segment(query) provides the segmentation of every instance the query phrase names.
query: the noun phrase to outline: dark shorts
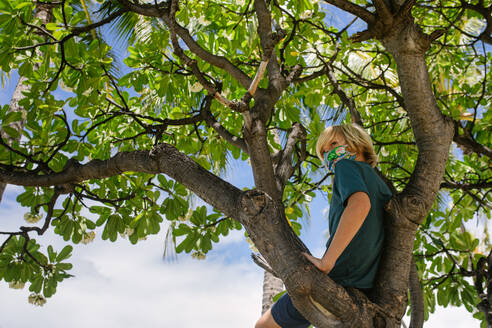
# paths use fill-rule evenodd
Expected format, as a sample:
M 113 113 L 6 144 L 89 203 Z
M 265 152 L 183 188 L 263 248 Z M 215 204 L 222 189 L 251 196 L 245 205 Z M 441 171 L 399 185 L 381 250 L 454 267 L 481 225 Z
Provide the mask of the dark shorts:
M 291 299 L 286 292 L 282 297 L 280 297 L 276 303 L 272 306 L 271 311 L 272 316 L 277 324 L 283 328 L 308 328 L 310 324 L 295 307 L 292 302 Z M 367 295 L 370 289 L 358 289 Z
M 272 315 L 276 323 L 283 328 L 309 328 L 310 324 L 301 314 L 294 306 L 288 294 L 287 293 L 278 299 L 278 301 L 272 306 L 271 311 Z

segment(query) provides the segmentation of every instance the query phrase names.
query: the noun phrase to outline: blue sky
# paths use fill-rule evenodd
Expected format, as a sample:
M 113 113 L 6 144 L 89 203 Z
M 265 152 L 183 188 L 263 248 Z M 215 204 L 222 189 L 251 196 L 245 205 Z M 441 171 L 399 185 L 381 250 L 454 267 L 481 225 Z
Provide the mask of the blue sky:
M 160 233 L 134 245 L 121 238 L 114 243 L 100 240 L 100 230 L 95 241 L 87 245 L 76 245 L 71 261 L 75 265 L 71 273 L 76 276 L 60 284 L 57 293 L 42 307 L 35 307 L 26 302 L 30 291 L 9 289 L 7 284 L 0 283 L 0 307 L 1 311 L 0 328 L 19 328 L 36 326 L 63 327 L 163 327 L 252 327 L 260 314 L 263 273 L 250 259 L 249 245 L 245 240 L 243 231 L 233 232 L 212 250 L 203 261 L 192 260 L 189 255 L 179 255 L 177 261 L 167 261 L 162 258 L 166 226 L 164 222 Z M 314 254 L 319 256 L 323 253 L 327 230 L 326 211 L 327 203 L 326 196 L 315 197 L 312 204 L 310 225 L 306 225 L 301 237 Z M 8 186 L 0 208 L 0 231 L 14 230 L 24 223 L 23 216 L 27 209 L 19 206 L 14 199 L 24 189 L 14 186 Z M 478 323 L 464 309 L 450 308 L 445 310 L 439 310 L 425 326 L 429 327 L 479 327 Z M 224 178 L 234 184 L 242 186 L 252 186 L 251 168 L 245 163 L 233 161 Z M 18 77 L 14 71 L 4 88 L 0 90 L 0 105 L 9 102 Z M 65 244 L 61 237 L 49 231 L 38 240 L 43 245 L 52 244 L 55 249 L 61 249 Z M 347 18 L 333 14 L 333 21 Z

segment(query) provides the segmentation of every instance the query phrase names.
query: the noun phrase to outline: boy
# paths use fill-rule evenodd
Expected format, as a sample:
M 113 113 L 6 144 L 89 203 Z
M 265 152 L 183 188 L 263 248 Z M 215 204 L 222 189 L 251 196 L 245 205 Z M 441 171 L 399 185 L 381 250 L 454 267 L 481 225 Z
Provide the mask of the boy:
M 355 124 L 328 127 L 323 131 L 318 140 L 316 148 L 317 154 L 327 169 L 334 171 L 332 199 L 330 201 L 329 219 L 330 237 L 326 245 L 327 249 L 321 259 L 316 258 L 306 253 L 302 254 L 321 271 L 325 273 L 338 284 L 347 287 L 355 287 L 364 291 L 370 289 L 373 285 L 380 257 L 384 235 L 383 222 L 384 207 L 391 197 L 391 192 L 374 170 L 377 160 L 370 137 L 362 128 Z M 256 323 L 255 328 L 307 328 L 310 324 L 295 308 L 288 294 L 284 294 Z

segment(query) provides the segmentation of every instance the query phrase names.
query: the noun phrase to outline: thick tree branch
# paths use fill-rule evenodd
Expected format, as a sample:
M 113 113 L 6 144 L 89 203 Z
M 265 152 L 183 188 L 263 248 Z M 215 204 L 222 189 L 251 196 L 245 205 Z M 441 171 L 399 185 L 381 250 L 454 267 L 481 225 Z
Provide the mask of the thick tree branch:
M 257 118 L 251 119 L 252 115 L 256 116 L 271 111 L 269 107 L 262 109 L 269 104 L 264 102 L 261 103 L 257 102 L 254 107 L 251 115 L 249 112 L 245 113 L 245 121 L 249 116 L 250 123 L 246 122 L 243 127 L 243 133 L 248 149 L 248 153 L 250 154 L 255 184 L 258 189 L 266 193 L 275 200 L 278 200 L 282 198 L 282 190 L 279 190 L 274 174 L 273 165 L 269 148 L 267 142 L 267 131 L 265 127 L 265 123 L 260 119 Z
M 285 184 L 294 172 L 298 164 L 300 164 L 305 158 L 305 147 L 306 137 L 307 137 L 305 128 L 299 123 L 295 123 L 292 128 L 288 136 L 286 144 L 284 148 L 281 153 L 279 163 L 276 167 L 275 174 L 279 185 L 279 189 L 282 190 Z M 303 146 L 304 152 L 304 158 L 299 158 L 296 165 L 293 165 L 293 155 L 296 145 L 299 140 L 305 145 Z
M 102 179 L 130 171 L 154 174 L 163 173 L 180 182 L 208 203 L 220 210 L 227 216 L 236 217 L 236 203 L 241 191 L 203 168 L 190 158 L 169 144 L 159 144 L 150 151 L 121 152 L 106 160 L 94 160 L 81 164 L 74 160 L 69 161 L 62 172 L 44 175 L 40 175 L 27 172 L 19 172 L 0 170 L 0 182 L 25 186 L 56 186 L 76 183 L 92 179 Z
M 408 112 L 419 153 L 416 166 L 409 183 L 403 191 L 401 201 L 405 201 L 402 205 L 412 210 L 405 215 L 412 214 L 410 219 L 416 222 L 421 222 L 430 208 L 439 188 L 447 159 L 451 140 L 454 132 L 453 126 L 450 120 L 444 117 L 437 106 L 432 90 L 428 72 L 424 56 L 415 54 L 409 58 L 401 52 L 408 51 L 405 47 L 392 42 L 385 45 L 392 52 L 396 62 L 403 96 L 405 100 L 405 107 Z M 416 46 L 412 43 L 411 47 Z
M 391 11 L 384 0 L 373 0 L 374 7 L 376 8 L 377 16 L 378 16 L 378 20 L 382 20 L 384 25 L 389 25 L 391 24 L 393 20 L 393 16 Z
M 282 91 L 287 87 L 289 83 L 281 73 L 281 69 L 274 50 L 275 46 L 286 33 L 282 30 L 276 33 L 272 32 L 272 21 L 271 14 L 266 4 L 265 0 L 254 0 L 254 6 L 258 20 L 258 34 L 260 39 L 260 43 L 263 50 L 263 56 L 262 61 L 268 60 L 268 74 L 269 80 L 268 93 L 272 98 L 277 99 L 279 98 Z
M 366 22 L 366 23 L 371 24 L 375 23 L 376 19 L 375 15 L 364 8 L 350 2 L 346 0 L 325 0 L 325 2 L 335 6 L 360 18 Z

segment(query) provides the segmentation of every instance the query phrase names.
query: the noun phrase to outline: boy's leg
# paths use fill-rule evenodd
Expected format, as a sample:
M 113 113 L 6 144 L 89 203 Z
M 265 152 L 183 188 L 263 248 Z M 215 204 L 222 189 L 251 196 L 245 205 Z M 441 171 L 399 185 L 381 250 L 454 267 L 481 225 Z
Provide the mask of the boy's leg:
M 255 326 L 255 328 L 281 328 L 275 321 L 271 313 L 271 309 L 268 309 L 257 322 Z
M 256 324 L 255 328 L 308 328 L 310 325 L 308 321 L 302 316 L 294 306 L 288 294 L 284 294 L 283 296 L 279 298 L 272 308 L 267 311 L 260 319 Z

